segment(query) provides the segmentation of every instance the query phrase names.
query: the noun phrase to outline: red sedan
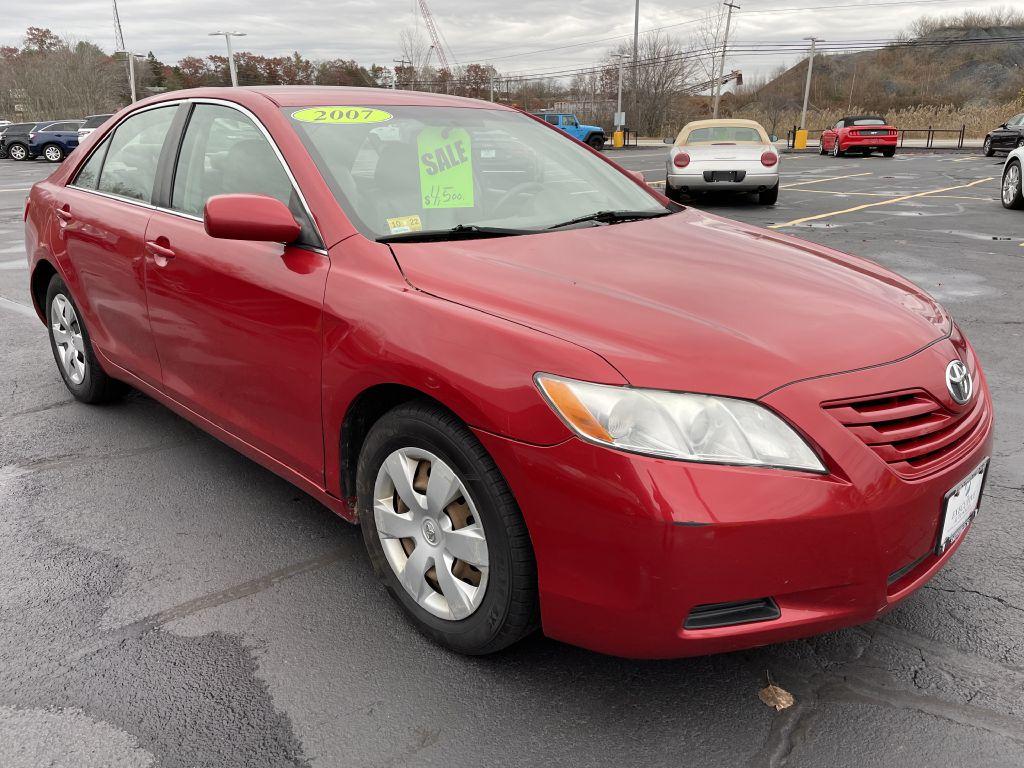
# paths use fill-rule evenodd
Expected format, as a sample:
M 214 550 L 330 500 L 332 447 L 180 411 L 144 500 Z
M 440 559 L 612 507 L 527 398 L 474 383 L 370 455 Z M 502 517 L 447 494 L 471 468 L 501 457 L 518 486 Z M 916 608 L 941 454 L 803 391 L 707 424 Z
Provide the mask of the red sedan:
M 822 132 L 819 145 L 819 154 L 831 153 L 835 157 L 842 156 L 848 152 L 855 151 L 867 155 L 879 150 L 885 158 L 894 156 L 896 149 L 898 133 L 896 128 L 889 125 L 884 118 L 873 116 L 849 116 L 841 119 L 833 126 Z
M 367 89 L 270 88 L 193 90 L 164 94 L 131 106 L 99 129 L 51 177 L 33 187 L 25 212 L 32 300 L 48 332 L 58 371 L 76 399 L 95 404 L 134 386 L 314 496 L 347 520 L 360 523 L 369 558 L 384 584 L 419 630 L 453 650 L 476 654 L 498 650 L 533 631 L 599 651 L 635 657 L 670 657 L 726 651 L 794 638 L 873 620 L 923 585 L 955 552 L 977 512 L 991 447 L 992 411 L 986 381 L 974 352 L 949 315 L 922 290 L 875 264 L 816 245 L 672 203 L 599 154 L 528 115 L 495 104 L 437 95 Z

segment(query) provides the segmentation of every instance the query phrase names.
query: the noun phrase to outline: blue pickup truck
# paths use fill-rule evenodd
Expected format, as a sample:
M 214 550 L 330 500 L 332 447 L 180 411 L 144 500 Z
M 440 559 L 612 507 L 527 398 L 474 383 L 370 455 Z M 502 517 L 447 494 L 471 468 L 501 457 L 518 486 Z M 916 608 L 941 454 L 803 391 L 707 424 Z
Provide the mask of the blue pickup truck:
M 605 142 L 605 133 L 603 128 L 596 126 L 581 124 L 574 114 L 562 113 L 544 113 L 534 113 L 536 117 L 540 118 L 564 131 L 575 138 L 589 145 L 595 149 L 601 149 Z

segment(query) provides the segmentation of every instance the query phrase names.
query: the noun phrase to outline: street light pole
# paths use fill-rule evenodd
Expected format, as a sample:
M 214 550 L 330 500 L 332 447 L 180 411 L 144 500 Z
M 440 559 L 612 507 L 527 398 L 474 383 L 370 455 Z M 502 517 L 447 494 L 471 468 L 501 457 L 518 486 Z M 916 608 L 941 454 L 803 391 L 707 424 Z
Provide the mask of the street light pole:
M 218 31 L 208 34 L 211 36 L 223 36 L 226 42 L 228 57 L 229 69 L 232 87 L 238 87 L 237 74 L 233 52 L 231 38 L 246 36 L 246 33 L 235 31 Z
M 634 27 L 632 58 L 632 109 L 635 121 L 637 119 L 638 111 L 638 43 L 640 0 L 635 0 Z M 621 113 L 621 105 L 619 110 Z
M 404 57 L 400 59 L 393 59 L 393 61 L 397 66 L 395 68 L 395 73 L 391 85 L 391 90 L 396 90 L 396 85 L 400 69 L 404 69 L 406 65 L 412 66 L 412 62 L 404 59 Z
M 725 60 L 731 21 L 731 16 L 734 9 L 738 9 L 741 7 L 730 2 L 723 3 L 728 9 L 727 18 L 719 68 L 718 78 L 716 80 L 714 90 L 713 113 L 713 118 L 717 119 L 719 112 L 719 105 L 721 94 L 722 79 L 724 75 Z
M 617 56 L 618 62 L 618 77 L 617 100 L 617 109 L 615 118 L 616 124 L 616 131 L 621 131 L 622 127 L 622 123 L 621 119 L 622 113 L 622 94 L 623 72 L 623 63 L 625 56 L 621 54 Z
M 136 57 L 142 55 L 127 51 L 116 51 L 115 53 L 123 54 L 127 57 L 131 103 L 134 103 L 137 99 L 135 68 L 134 62 Z
M 812 36 L 803 39 L 809 40 L 811 44 L 810 48 L 802 109 L 800 121 L 800 129 L 806 128 L 806 115 L 808 106 L 810 89 L 812 78 L 813 65 L 816 43 L 820 40 Z

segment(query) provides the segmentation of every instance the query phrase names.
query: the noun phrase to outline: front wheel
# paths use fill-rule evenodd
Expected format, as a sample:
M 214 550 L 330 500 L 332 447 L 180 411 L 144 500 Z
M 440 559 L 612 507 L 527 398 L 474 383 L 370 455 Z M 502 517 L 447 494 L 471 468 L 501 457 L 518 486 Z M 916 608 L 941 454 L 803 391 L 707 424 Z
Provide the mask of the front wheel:
M 604 136 L 599 134 L 594 134 L 587 139 L 587 144 L 596 150 L 600 150 L 604 147 L 605 140 Z
M 840 147 L 840 142 L 837 136 L 832 147 L 832 156 L 836 158 L 843 156 L 844 153 Z
M 47 161 L 54 163 L 59 163 L 64 159 L 65 155 L 63 148 L 55 144 L 49 144 L 44 147 L 42 154 Z
M 108 376 L 98 363 L 91 342 L 89 334 L 79 309 L 63 279 L 56 274 L 51 278 L 46 295 L 44 312 L 48 320 L 51 349 L 59 371 L 68 389 L 75 398 L 83 402 L 93 404 L 109 401 L 124 392 L 124 385 Z
M 758 203 L 762 205 L 772 205 L 776 204 L 778 198 L 780 183 L 777 183 L 774 187 L 767 189 L 758 192 Z
M 992 140 L 990 136 L 986 136 L 983 146 L 984 155 L 987 157 L 992 157 L 995 153 L 992 144 Z
M 1024 190 L 1022 190 L 1022 175 L 1021 164 L 1015 159 L 1009 163 L 1003 175 L 1001 190 L 1001 200 L 1004 207 L 1008 209 L 1024 209 Z
M 384 415 L 371 429 L 360 453 L 357 474 L 358 513 L 365 545 L 376 574 L 419 631 L 441 645 L 463 654 L 480 655 L 495 652 L 522 638 L 539 626 L 535 562 L 529 535 L 514 498 L 498 468 L 471 431 L 454 415 L 435 404 L 416 401 L 399 406 Z
M 25 145 L 18 143 L 13 143 L 7 147 L 7 154 L 10 159 L 17 161 L 22 161 L 28 159 L 28 150 Z

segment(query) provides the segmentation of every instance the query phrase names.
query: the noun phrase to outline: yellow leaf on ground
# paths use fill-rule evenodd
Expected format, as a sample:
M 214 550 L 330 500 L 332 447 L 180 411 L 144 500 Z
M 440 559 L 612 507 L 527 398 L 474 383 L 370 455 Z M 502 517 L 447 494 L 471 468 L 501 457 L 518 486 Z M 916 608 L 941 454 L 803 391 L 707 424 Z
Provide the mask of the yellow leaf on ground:
M 766 706 L 773 707 L 777 712 L 795 705 L 795 700 L 792 694 L 777 685 L 769 684 L 758 693 L 760 699 Z

